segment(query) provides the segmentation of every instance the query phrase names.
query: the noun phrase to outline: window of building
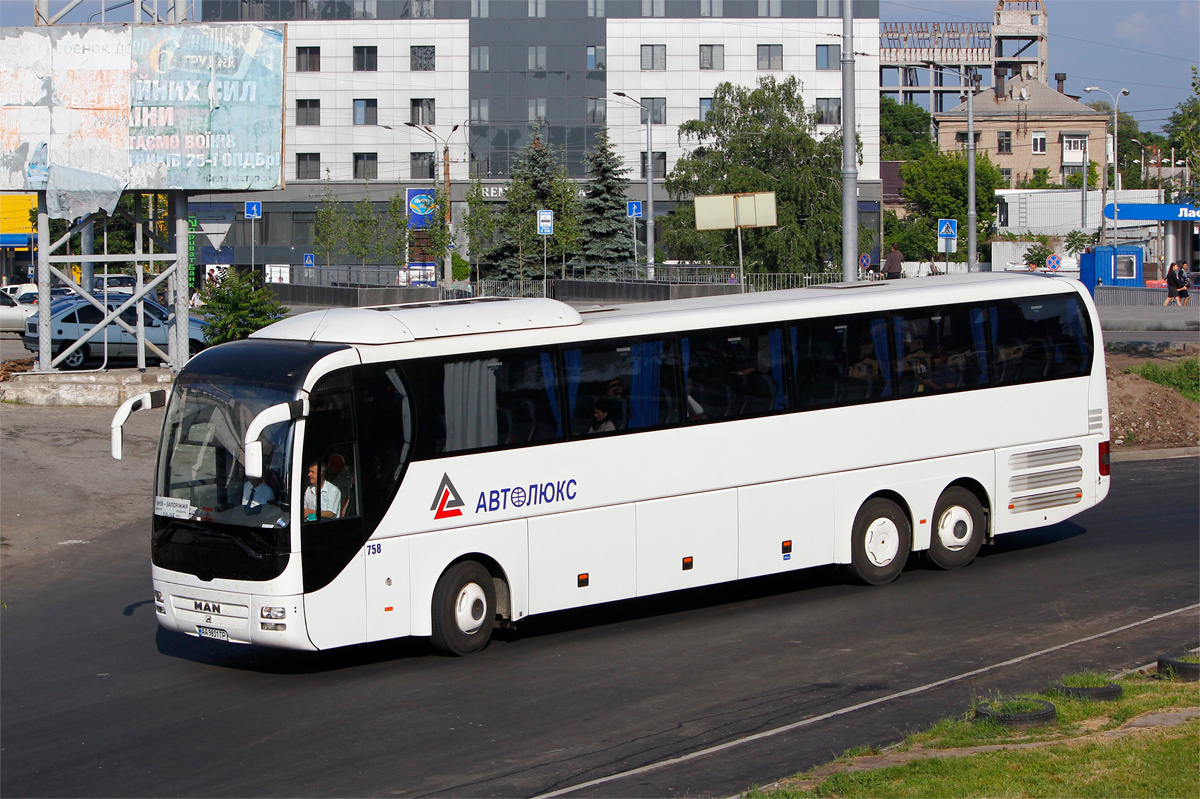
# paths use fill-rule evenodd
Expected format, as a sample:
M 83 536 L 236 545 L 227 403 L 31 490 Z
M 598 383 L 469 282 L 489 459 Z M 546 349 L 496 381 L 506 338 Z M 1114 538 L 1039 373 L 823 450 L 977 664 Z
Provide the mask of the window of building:
M 316 47 L 296 47 L 296 72 L 320 72 L 320 46 Z
M 646 125 L 648 112 L 650 114 L 652 124 L 666 124 L 666 98 L 650 97 L 644 97 L 640 99 L 642 104 L 641 117 L 641 123 Z
M 533 70 L 546 70 L 546 45 L 528 46 L 528 69 Z
M 724 70 L 724 49 L 723 45 L 717 44 L 699 45 L 699 61 L 701 70 Z
M 321 178 L 320 171 L 320 153 L 297 153 L 296 168 L 296 179 L 301 180 L 317 180 Z
M 547 117 L 547 102 L 546 98 L 528 98 L 528 118 L 530 123 L 544 123 Z
M 589 70 L 602 70 L 605 66 L 605 48 L 604 44 L 588 44 L 588 66 Z
M 292 227 L 291 244 L 296 245 L 307 245 L 313 243 L 313 231 L 315 224 L 316 216 L 316 212 L 292 212 Z
M 353 125 L 377 125 L 377 99 L 356 99 L 354 102 L 354 112 Z
M 1012 154 L 1012 131 L 997 131 L 997 154 Z
M 587 7 L 586 12 L 588 17 L 592 17 L 601 18 L 605 17 L 605 0 L 587 0 Z
M 1046 154 L 1047 150 L 1047 135 L 1045 131 L 1034 131 L 1032 134 L 1032 150 L 1033 154 Z
M 836 125 L 841 123 L 841 102 L 840 98 L 817 98 L 818 124 Z
M 377 46 L 355 46 L 353 49 L 353 67 L 354 71 L 368 71 L 372 72 L 377 71 Z
M 666 174 L 666 155 L 665 151 L 654 151 L 654 172 L 653 179 L 665 178 Z M 641 159 L 641 178 L 646 178 L 646 151 L 641 151 L 640 155 Z
M 955 143 L 965 147 L 967 140 L 967 132 L 963 131 L 958 131 L 955 135 Z M 976 143 L 977 148 L 981 141 L 982 135 L 982 131 L 976 131 L 974 135 L 975 145 Z
M 262 20 L 264 17 L 264 9 L 265 3 L 255 0 L 240 0 L 239 5 L 239 20 Z
M 712 108 L 712 98 L 700 98 L 699 105 L 699 120 L 704 121 Z
M 320 99 L 298 99 L 296 102 L 296 125 L 320 125 Z
M 489 15 L 489 0 L 471 0 L 471 18 L 487 18 Z
M 723 17 L 723 0 L 701 0 L 700 13 L 701 17 Z
M 781 0 L 758 0 L 758 17 L 781 17 Z
M 606 125 L 606 101 L 598 98 L 588 98 L 586 101 L 586 122 L 590 125 Z
M 487 71 L 490 69 L 489 46 L 472 46 L 470 49 L 470 69 L 474 71 Z
M 354 179 L 359 180 L 370 180 L 378 178 L 378 158 L 377 153 L 353 153 L 354 175 Z
M 1082 175 L 1082 166 L 1076 165 L 1063 165 L 1061 169 L 1064 184 L 1066 184 L 1068 178 L 1075 175 Z
M 646 17 L 663 17 L 665 14 L 665 0 L 641 0 L 641 16 Z
M 411 116 L 410 120 L 413 124 L 426 125 L 430 125 L 435 124 L 435 100 L 431 98 L 414 98 L 410 100 Z
M 354 0 L 351 9 L 351 19 L 373 19 L 377 18 L 377 4 L 376 0 Z
M 821 17 L 825 18 L 842 16 L 841 4 L 841 0 L 817 0 L 817 17 Z
M 436 168 L 435 153 L 431 152 L 412 152 L 410 156 L 410 177 L 415 180 L 419 180 L 436 178 Z
M 1000 172 L 1004 186 L 1008 188 L 1012 187 L 1012 168 L 1001 168 Z
M 474 123 L 486 123 L 490 121 L 489 103 L 489 99 L 484 98 L 470 100 L 470 121 Z
M 544 18 L 546 15 L 546 0 L 527 0 L 527 15 L 531 18 Z
M 817 70 L 840 70 L 841 66 L 840 64 L 841 58 L 840 45 L 817 45 L 816 50 Z
M 410 46 L 410 71 L 435 71 L 435 46 L 429 45 L 422 45 L 420 46 Z
M 430 19 L 434 18 L 435 14 L 434 0 L 409 0 L 411 9 L 410 13 L 412 19 Z
M 782 44 L 761 44 L 757 46 L 757 68 L 760 70 L 779 70 L 783 69 L 783 48 Z
M 656 44 L 654 45 L 641 45 L 641 68 L 643 71 L 654 70 L 666 70 L 666 44 Z
M 1086 144 L 1086 139 L 1078 137 L 1064 137 L 1064 150 L 1071 152 L 1077 152 L 1081 153 L 1085 150 Z

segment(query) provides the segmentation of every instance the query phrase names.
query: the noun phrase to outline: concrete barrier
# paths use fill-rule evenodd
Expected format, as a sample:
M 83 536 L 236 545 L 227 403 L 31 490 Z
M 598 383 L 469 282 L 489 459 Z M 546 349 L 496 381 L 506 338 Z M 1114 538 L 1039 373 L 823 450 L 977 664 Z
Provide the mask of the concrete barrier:
M 132 397 L 156 389 L 170 389 L 175 376 L 169 369 L 155 368 L 142 373 L 135 370 L 124 370 L 93 373 L 20 373 L 0 384 L 0 401 L 41 406 L 75 406 L 116 407 Z

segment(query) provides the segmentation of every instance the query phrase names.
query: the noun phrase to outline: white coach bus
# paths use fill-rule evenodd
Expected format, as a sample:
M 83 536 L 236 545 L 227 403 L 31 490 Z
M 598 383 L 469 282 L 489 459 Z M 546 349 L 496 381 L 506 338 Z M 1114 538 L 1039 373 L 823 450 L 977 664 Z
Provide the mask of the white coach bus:
M 855 284 L 578 310 L 550 299 L 487 300 L 318 311 L 283 320 L 242 341 L 207 349 L 179 373 L 165 415 L 158 456 L 151 550 L 155 606 L 161 626 L 195 636 L 311 651 L 403 636 L 430 636 L 437 650 L 462 655 L 484 647 L 494 628 L 540 613 L 837 563 L 868 585 L 893 581 L 915 552 L 942 568 L 964 567 L 993 536 L 1060 522 L 1101 501 L 1109 491 L 1107 390 L 1095 309 L 1079 282 L 1043 276 L 992 274 Z M 113 419 L 113 456 L 120 457 L 120 426 L 133 408 L 163 405 L 160 391 L 128 402 Z

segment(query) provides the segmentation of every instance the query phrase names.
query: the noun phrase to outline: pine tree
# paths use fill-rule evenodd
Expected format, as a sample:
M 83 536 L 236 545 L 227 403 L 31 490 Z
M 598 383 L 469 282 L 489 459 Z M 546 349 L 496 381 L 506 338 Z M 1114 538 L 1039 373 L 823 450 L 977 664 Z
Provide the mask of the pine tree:
M 252 333 L 284 317 L 287 311 L 262 284 L 262 276 L 256 273 L 241 273 L 231 266 L 219 280 L 207 283 L 202 293 L 207 321 L 205 336 L 209 345 L 214 345 L 246 338 Z
M 597 137 L 596 145 L 585 157 L 585 166 L 589 181 L 586 194 L 582 201 L 581 237 L 583 242 L 581 257 L 585 263 L 611 265 L 629 263 L 633 257 L 633 246 L 631 225 L 626 215 L 627 192 L 630 182 L 625 176 L 630 171 L 614 151 L 605 128 Z
M 539 209 L 555 209 L 561 205 L 562 189 L 560 182 L 564 173 L 559 170 L 561 154 L 556 155 L 546 144 L 539 130 L 535 128 L 529 141 L 514 158 L 505 207 L 501 213 L 499 226 L 503 233 L 502 239 L 490 255 L 496 277 L 525 279 L 541 275 L 543 242 L 537 232 L 536 214 Z

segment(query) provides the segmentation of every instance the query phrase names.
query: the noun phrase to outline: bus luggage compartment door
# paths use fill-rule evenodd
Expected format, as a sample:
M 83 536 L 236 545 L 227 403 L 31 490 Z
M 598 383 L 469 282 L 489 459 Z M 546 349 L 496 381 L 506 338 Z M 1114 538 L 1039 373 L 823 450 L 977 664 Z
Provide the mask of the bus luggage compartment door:
M 735 580 L 738 576 L 737 493 L 735 488 L 637 503 L 637 592 L 639 596 Z

